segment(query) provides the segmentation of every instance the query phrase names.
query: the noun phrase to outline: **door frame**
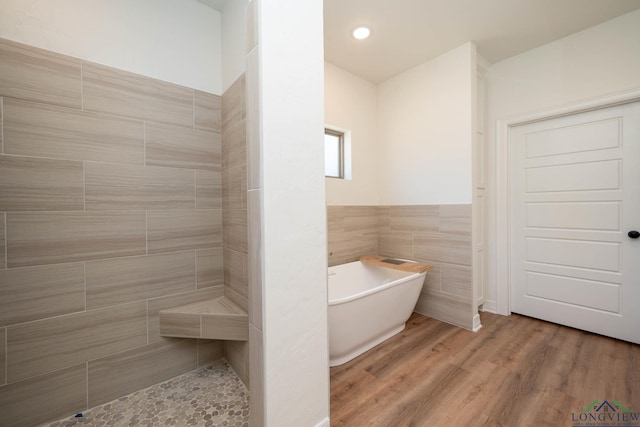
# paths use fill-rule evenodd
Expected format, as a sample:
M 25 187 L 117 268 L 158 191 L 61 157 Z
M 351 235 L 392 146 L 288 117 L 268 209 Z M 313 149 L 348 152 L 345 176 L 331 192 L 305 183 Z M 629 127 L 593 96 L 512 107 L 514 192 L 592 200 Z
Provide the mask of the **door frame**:
M 640 101 L 640 88 L 634 88 L 626 91 L 610 94 L 541 111 L 503 119 L 496 119 L 496 197 L 495 201 L 496 225 L 495 236 L 496 248 L 495 257 L 496 275 L 496 313 L 503 315 L 511 315 L 511 250 L 510 245 L 511 231 L 511 199 L 510 195 L 511 179 L 511 142 L 510 131 L 512 127 L 615 106 Z

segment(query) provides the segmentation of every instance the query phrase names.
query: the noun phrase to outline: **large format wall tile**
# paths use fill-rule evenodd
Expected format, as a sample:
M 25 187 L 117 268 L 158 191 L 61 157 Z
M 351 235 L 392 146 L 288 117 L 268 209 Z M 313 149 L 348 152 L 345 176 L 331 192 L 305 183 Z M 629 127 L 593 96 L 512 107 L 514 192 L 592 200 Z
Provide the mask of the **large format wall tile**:
M 441 274 L 441 291 L 469 300 L 472 298 L 472 268 L 469 266 L 462 266 L 442 263 L 440 266 Z
M 146 253 L 145 218 L 144 212 L 92 213 L 59 213 L 55 212 L 41 213 L 9 213 L 7 215 L 7 259 L 9 267 L 68 262 L 74 261 L 140 255 Z
M 473 330 L 473 308 L 470 299 L 467 300 L 440 292 L 423 289 L 416 306 L 415 311 L 422 314 L 469 330 Z
M 414 255 L 419 258 L 424 259 L 452 264 L 471 266 L 471 236 L 453 234 L 433 233 L 422 233 L 414 235 L 415 249 Z
M 6 380 L 6 327 L 0 327 L 0 385 L 5 384 Z M 0 401 L 1 403 L 1 398 Z
M 81 60 L 4 39 L 0 39 L 0 95 L 9 97 L 42 102 L 77 108 L 81 108 Z
M 197 349 L 198 367 L 204 366 L 223 358 L 223 345 L 222 341 L 205 339 L 197 339 Z
M 12 99 L 4 99 L 4 127 L 5 153 L 10 154 L 77 160 L 89 160 L 110 162 L 144 164 L 144 154 L 143 122 L 135 120 L 81 111 Z
M 122 165 L 103 163 L 85 162 L 85 193 L 87 210 L 149 210 L 194 209 L 195 205 L 194 174 L 193 170 L 129 165 Z
M 243 209 L 247 209 L 247 192 L 246 165 L 242 165 L 240 166 L 224 170 L 223 175 L 223 179 L 224 185 L 222 195 L 222 207 L 224 210 Z
M 249 367 L 249 373 L 251 386 L 250 393 L 251 410 L 250 413 L 250 425 L 260 426 L 264 424 L 265 414 L 265 410 L 264 406 L 266 397 L 265 392 L 264 355 L 263 336 L 263 332 L 251 325 L 249 327 L 249 339 L 251 350 L 249 356 L 250 360 Z
M 437 205 L 429 205 L 425 206 L 391 206 L 390 211 L 390 222 L 391 230 L 396 231 L 427 232 L 439 230 L 439 209 Z
M 221 167 L 221 136 L 217 133 L 183 128 L 176 126 L 172 126 L 150 123 L 146 123 L 145 128 L 146 156 L 146 164 L 150 165 L 183 168 L 199 169 L 219 171 Z
M 243 73 L 222 95 L 222 159 L 223 181 L 223 226 L 225 257 L 225 283 L 224 292 L 226 297 L 245 310 L 248 310 L 248 266 L 247 255 L 248 249 L 247 174 L 246 103 L 245 77 Z M 248 385 L 248 343 L 224 341 L 224 355 L 244 382 Z
M 233 368 L 235 372 L 249 390 L 250 389 L 249 376 L 249 341 L 224 341 L 224 356 Z
M 194 104 L 195 108 L 194 113 L 195 117 L 194 122 L 196 129 L 220 133 L 221 129 L 221 97 L 218 95 L 211 94 L 197 90 L 194 90 Z
M 440 211 L 440 232 L 450 234 L 459 234 L 469 236 L 471 236 L 472 231 L 471 216 L 471 205 L 442 205 L 439 207 Z
M 231 301 L 236 305 L 246 312 L 249 310 L 249 303 L 248 298 L 242 295 L 235 290 L 228 286 L 225 286 L 224 291 L 224 296 Z
M 197 289 L 220 285 L 224 285 L 224 263 L 223 248 L 217 248 L 215 249 L 198 250 L 196 253 L 197 257 Z
M 354 261 L 364 254 L 362 250 L 361 234 L 355 231 L 347 232 L 342 228 L 339 232 L 331 233 L 328 239 L 328 262 L 329 266 L 342 264 Z
M 92 261 L 86 263 L 86 301 L 88 310 L 110 306 L 132 301 L 140 300 L 178 293 L 195 289 L 195 251 L 186 252 Z
M 261 144 L 260 125 L 260 91 L 259 82 L 260 76 L 259 53 L 259 49 L 254 49 L 246 56 L 246 127 L 247 173 L 248 189 L 258 189 L 262 188 Z M 251 1 L 248 7 L 252 9 L 256 9 Z M 252 18 L 248 16 L 248 21 Z
M 4 153 L 4 149 L 3 136 L 4 132 L 3 131 L 3 99 L 4 98 L 0 97 L 0 153 Z
M 375 206 L 348 206 L 344 212 L 344 227 L 346 231 L 354 231 L 377 232 L 377 210 Z
M 224 249 L 224 281 L 226 286 L 232 289 L 246 299 L 248 296 L 248 289 L 246 281 L 244 279 L 244 274 L 247 255 L 242 253 L 227 249 Z
M 84 209 L 83 170 L 83 164 L 79 162 L 25 157 L 0 155 L 0 210 L 9 211 L 27 211 L 31 210 L 48 211 L 71 211 Z
M 358 260 L 360 256 L 375 254 L 379 252 L 377 208 L 373 206 L 327 206 L 328 228 L 328 254 L 329 266 L 337 265 Z
M 223 168 L 227 169 L 239 166 L 247 163 L 246 149 L 247 143 L 246 139 L 245 86 L 245 78 L 243 73 L 234 83 L 222 96 L 222 137 L 225 141 L 222 148 Z
M 0 424 L 4 427 L 21 427 L 33 425 L 39 425 L 44 422 L 51 421 L 82 411 L 87 408 L 86 404 L 87 400 L 86 396 L 87 382 L 86 364 L 82 363 L 72 367 L 54 372 L 0 388 Z
M 222 246 L 222 231 L 221 210 L 200 210 L 198 211 L 166 211 L 148 212 L 148 239 L 149 253 L 173 252 L 194 249 L 201 249 L 214 248 Z
M 224 243 L 225 247 L 241 253 L 247 253 L 247 242 L 248 238 L 247 233 L 247 210 L 229 210 L 224 212 L 223 220 L 224 236 Z
M 193 90 L 173 84 L 93 63 L 84 62 L 82 66 L 83 78 L 82 82 L 83 106 L 85 110 L 105 113 L 152 121 L 193 127 Z
M 159 336 L 158 310 L 224 295 L 222 208 L 222 97 L 0 39 L 0 425 L 35 425 L 66 416 L 96 404 L 148 386 L 223 357 L 222 341 L 169 340 Z
M 147 317 L 146 302 L 142 301 L 96 310 L 51 318 L 8 327 L 7 332 L 8 382 L 14 382 L 59 369 L 102 357 L 146 344 L 147 340 Z
M 84 267 L 82 263 L 70 263 L 53 265 L 0 270 L 0 325 L 9 325 L 66 314 L 85 310 L 85 298 Z
M 248 243 L 247 269 L 248 281 L 248 301 L 250 305 L 248 312 L 250 324 L 254 326 L 261 332 L 263 328 L 262 319 L 262 291 L 263 285 L 262 278 L 263 252 L 261 213 L 261 194 L 262 190 L 251 190 L 248 194 L 248 234 L 250 237 Z
M 196 209 L 222 209 L 222 173 L 219 171 L 214 171 L 196 170 Z
M 151 299 L 148 302 L 148 339 L 149 343 L 157 342 L 163 340 L 159 332 L 160 328 L 159 323 L 159 311 L 170 308 L 184 305 L 196 302 L 223 296 L 224 292 L 223 286 L 216 286 L 178 294 Z
M 412 259 L 414 256 L 413 237 L 412 233 L 404 232 L 381 232 L 379 235 L 379 252 L 384 255 L 406 259 Z
M 5 219 L 6 215 L 4 212 L 0 212 L 0 269 L 6 268 L 6 231 L 5 227 L 6 221 Z
M 376 254 L 378 250 L 377 214 L 377 210 L 375 206 L 353 206 L 346 209 L 344 220 L 344 230 L 348 233 L 352 231 L 358 233 L 358 239 L 361 245 L 359 256 Z
M 228 125 L 234 125 L 242 122 L 243 124 L 246 117 L 246 106 L 245 77 L 243 73 L 222 95 L 222 110 L 221 115 L 223 128 Z M 244 140 L 241 144 L 245 144 Z
M 386 256 L 410 259 L 433 265 L 433 269 L 428 272 L 416 308 L 417 312 L 469 329 L 473 329 L 473 321 L 471 252 L 471 205 L 412 205 L 408 206 L 379 206 L 374 208 L 361 206 L 329 206 L 327 211 L 328 231 L 329 265 L 336 265 L 357 259 L 356 254 L 364 248 L 374 249 L 373 241 L 377 239 L 377 252 Z
M 197 349 L 195 340 L 184 339 L 186 340 L 168 340 L 143 346 L 138 348 L 89 362 L 88 367 L 88 375 L 89 383 L 88 396 L 89 407 L 93 407 L 125 395 L 190 371 L 197 368 Z

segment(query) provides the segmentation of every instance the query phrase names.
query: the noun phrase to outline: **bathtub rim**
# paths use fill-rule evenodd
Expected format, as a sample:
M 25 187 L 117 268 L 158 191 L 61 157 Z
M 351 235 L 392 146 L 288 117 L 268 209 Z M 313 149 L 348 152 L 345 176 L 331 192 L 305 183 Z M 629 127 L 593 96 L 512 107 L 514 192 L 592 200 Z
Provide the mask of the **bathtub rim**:
M 426 277 L 427 271 L 420 273 L 405 272 L 409 275 L 388 283 L 383 284 L 374 288 L 342 298 L 334 300 L 328 300 L 328 306 L 334 306 L 343 304 L 371 295 L 381 292 L 392 287 L 398 286 L 406 282 L 417 278 L 421 276 Z M 387 268 L 382 266 L 370 265 L 370 267 L 377 268 Z M 361 261 L 353 261 L 352 263 L 362 263 Z M 328 267 L 328 269 L 339 266 L 339 265 Z M 409 262 L 413 262 L 415 261 L 400 259 Z M 350 263 L 340 264 L 341 265 L 346 265 Z

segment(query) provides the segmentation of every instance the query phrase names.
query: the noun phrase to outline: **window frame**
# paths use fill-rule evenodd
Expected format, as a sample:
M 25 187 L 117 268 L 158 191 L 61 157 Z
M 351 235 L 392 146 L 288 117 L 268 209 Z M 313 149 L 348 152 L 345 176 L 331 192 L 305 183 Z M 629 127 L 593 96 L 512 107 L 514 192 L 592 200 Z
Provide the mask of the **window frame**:
M 325 127 L 324 132 L 324 136 L 328 135 L 338 137 L 338 144 L 339 166 L 338 164 L 339 172 L 338 170 L 339 175 L 326 175 L 326 158 L 325 161 L 325 178 L 345 179 L 345 172 L 344 168 L 345 158 L 344 160 L 345 155 L 344 151 L 345 141 L 345 133 L 337 130 Z

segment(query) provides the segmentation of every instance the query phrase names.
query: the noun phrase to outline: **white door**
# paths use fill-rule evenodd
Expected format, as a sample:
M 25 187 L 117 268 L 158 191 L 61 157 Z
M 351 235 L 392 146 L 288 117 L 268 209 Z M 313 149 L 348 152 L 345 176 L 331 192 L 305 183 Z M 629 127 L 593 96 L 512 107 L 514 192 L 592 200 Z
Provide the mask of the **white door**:
M 640 241 L 632 231 L 640 231 L 640 102 L 636 102 L 515 127 L 511 128 L 511 227 L 510 231 L 511 257 L 511 311 L 517 313 L 640 344 Z

